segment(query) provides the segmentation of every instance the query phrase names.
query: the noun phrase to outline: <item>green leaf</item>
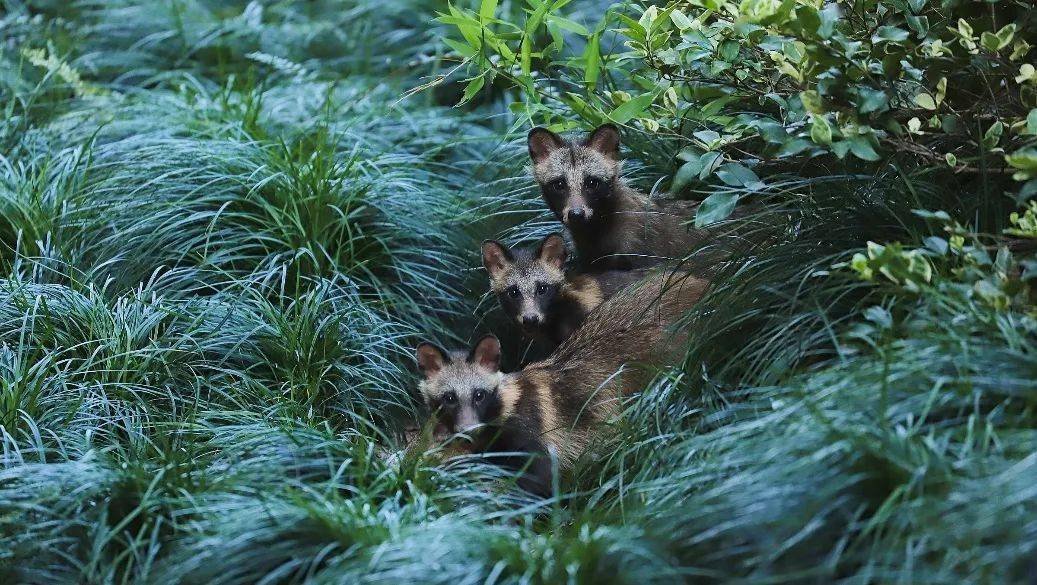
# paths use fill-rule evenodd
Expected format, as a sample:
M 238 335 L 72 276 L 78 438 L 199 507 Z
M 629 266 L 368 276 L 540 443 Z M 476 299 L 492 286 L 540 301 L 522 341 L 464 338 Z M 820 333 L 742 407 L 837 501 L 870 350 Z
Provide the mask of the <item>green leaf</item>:
M 814 7 L 806 5 L 801 5 L 796 8 L 796 19 L 799 25 L 805 33 L 816 33 L 821 25 L 821 19 L 817 11 Z
M 458 105 L 464 104 L 471 100 L 482 88 L 485 82 L 485 75 L 481 75 L 475 78 L 474 78 L 467 84 L 462 98 Z
M 586 27 L 579 23 L 563 17 L 549 14 L 545 17 L 547 21 L 561 28 L 582 36 L 587 36 L 591 33 Z
M 1021 58 L 1028 53 L 1030 49 L 1030 45 L 1024 40 L 1019 39 L 1014 45 L 1012 53 L 1009 58 L 1011 61 L 1015 61 Z
M 929 220 L 933 220 L 941 222 L 951 222 L 951 217 L 947 212 L 942 210 L 936 211 L 932 211 L 921 209 L 913 209 L 912 213 L 917 216 Z
M 460 12 L 456 12 L 453 16 L 443 16 L 438 19 L 441 22 L 454 25 L 471 47 L 477 50 L 482 46 L 481 32 L 483 27 L 478 21 Z
M 952 153 L 945 153 L 945 160 L 949 167 L 955 167 L 957 163 L 957 157 Z
M 1001 28 L 996 34 L 999 41 L 998 50 L 1002 49 L 1009 45 L 1013 39 L 1018 26 L 1014 22 Z
M 1016 201 L 1020 204 L 1026 203 L 1037 194 L 1037 179 L 1033 179 L 1026 182 L 1020 189 L 1020 190 L 1015 197 Z
M 736 60 L 739 52 L 739 43 L 732 40 L 728 40 L 721 43 L 719 53 L 721 58 L 725 61 L 732 62 Z
M 908 0 L 908 4 L 911 10 L 915 15 L 921 12 L 925 5 L 927 0 Z
M 820 114 L 824 112 L 821 98 L 818 92 L 814 90 L 808 90 L 800 92 L 799 96 L 805 111 L 812 114 Z
M 910 28 L 917 33 L 917 37 L 923 37 L 929 32 L 929 24 L 927 16 L 908 16 L 906 19 Z
M 498 4 L 498 0 L 482 0 L 479 11 L 480 19 L 484 23 L 490 19 L 492 19 L 496 11 Z
M 718 76 L 732 67 L 732 64 L 728 62 L 720 60 L 715 60 L 710 63 L 709 68 L 710 75 L 714 77 L 718 77 Z
M 790 16 L 792 9 L 796 3 L 796 0 L 783 0 L 777 8 L 771 15 L 760 20 L 760 25 L 769 26 L 778 23 L 783 23 L 787 22 Z M 768 5 L 768 3 L 762 2 L 758 5 Z M 742 5 L 747 4 L 743 2 Z
M 872 42 L 877 44 L 883 42 L 898 42 L 906 40 L 909 36 L 909 32 L 898 27 L 890 26 L 879 26 L 872 38 Z
M 627 29 L 619 29 L 626 36 L 635 41 L 645 42 L 647 39 L 647 31 L 638 21 L 633 19 L 626 15 L 620 13 L 616 15 L 627 25 Z
M 986 49 L 992 52 L 996 52 L 998 49 L 1000 41 L 994 33 L 988 32 L 983 32 L 981 35 L 981 45 Z
M 813 144 L 811 142 L 801 138 L 795 138 L 784 143 L 777 151 L 776 156 L 780 158 L 788 157 L 797 155 L 809 149 L 813 148 Z
M 675 193 L 682 191 L 686 186 L 696 179 L 702 168 L 702 162 L 699 157 L 687 162 L 679 168 L 674 178 L 671 190 Z
M 694 25 L 692 20 L 682 12 L 679 10 L 673 10 L 670 14 L 670 18 L 674 25 L 680 30 L 686 30 L 692 28 Z
M 649 106 L 653 103 L 655 96 L 653 93 L 647 93 L 636 97 L 622 104 L 613 110 L 608 116 L 610 120 L 617 124 L 624 124 L 634 118 L 644 117 L 645 112 Z
M 1032 148 L 1028 148 L 1016 152 L 1005 157 L 1007 163 L 1014 168 L 1027 172 L 1033 173 L 1037 173 L 1037 149 Z
M 701 151 L 697 146 L 686 146 L 680 150 L 676 156 L 679 159 L 688 162 L 699 159 L 703 153 Z
M 478 51 L 467 44 L 457 40 L 444 37 L 443 42 L 461 56 L 467 58 L 474 58 L 478 53 Z
M 524 36 L 520 45 L 520 64 L 523 74 L 528 77 L 531 73 L 531 66 L 532 44 L 529 36 Z
M 520 47 L 520 62 L 523 74 L 528 77 L 531 73 L 532 42 L 537 30 L 541 25 L 550 6 L 549 2 L 542 2 L 532 13 L 526 21 Z
M 723 220 L 730 216 L 736 206 L 740 195 L 736 192 L 725 191 L 714 193 L 702 201 L 697 211 L 695 222 L 696 227 L 703 227 Z
M 884 91 L 861 87 L 858 91 L 859 98 L 858 109 L 860 113 L 865 114 L 884 111 L 888 109 L 889 97 Z
M 834 32 L 836 23 L 839 22 L 841 15 L 839 7 L 836 3 L 831 3 L 819 12 L 821 23 L 817 32 L 822 39 L 827 39 L 831 37 Z
M 1027 130 L 1029 134 L 1033 135 L 1037 135 L 1037 108 L 1033 108 L 1035 109 L 1031 109 L 1027 117 Z
M 601 58 L 600 57 L 600 33 L 594 33 L 590 38 L 583 54 L 584 66 L 584 80 L 588 87 L 593 90 L 595 88 L 600 75 Z
M 728 185 L 736 187 L 746 187 L 757 188 L 763 185 L 758 176 L 750 168 L 738 163 L 724 163 L 716 172 L 717 177 L 723 182 Z
M 704 130 L 700 131 L 693 132 L 693 136 L 704 144 L 709 145 L 719 140 L 721 136 L 717 132 L 710 130 Z
M 800 41 L 784 42 L 783 49 L 783 53 L 788 59 L 794 63 L 800 63 L 803 59 L 806 53 L 806 45 Z
M 957 28 L 960 35 L 966 38 L 973 38 L 973 29 L 969 23 L 963 19 L 959 19 L 957 24 Z
M 832 152 L 841 160 L 849 153 L 851 145 L 850 141 L 845 140 L 833 143 L 831 147 Z
M 722 153 L 710 151 L 699 157 L 703 167 L 699 173 L 700 180 L 703 180 L 715 171 L 720 166 L 723 161 L 723 157 Z
M 811 115 L 812 124 L 810 132 L 810 136 L 813 141 L 818 144 L 827 145 L 831 144 L 832 140 L 832 129 L 825 117 L 818 115 Z
M 915 96 L 913 101 L 918 106 L 928 110 L 934 110 L 938 107 L 933 96 L 927 93 L 922 93 Z
M 760 136 L 769 143 L 778 144 L 783 144 L 788 140 L 789 136 L 783 125 L 773 120 L 764 119 L 756 122 L 754 124 Z
M 923 239 L 923 242 L 926 247 L 941 256 L 945 255 L 948 251 L 949 247 L 947 240 L 941 237 L 935 236 L 929 236 Z
M 982 142 L 985 148 L 989 150 L 996 147 L 1000 141 L 1003 132 L 1004 126 L 1001 121 L 997 121 L 989 127 L 987 131 L 984 134 Z
M 938 105 L 942 103 L 946 96 L 947 86 L 947 77 L 942 77 L 937 83 L 935 99 L 935 103 Z
M 864 136 L 854 136 L 848 140 L 851 152 L 857 157 L 866 161 L 877 161 L 881 158 L 872 145 Z
M 1021 84 L 1030 81 L 1037 81 L 1037 67 L 1030 63 L 1026 63 L 1020 66 L 1019 73 L 1015 78 L 1016 82 Z
M 658 7 L 653 5 L 645 10 L 638 21 L 641 26 L 647 31 L 651 31 L 654 23 L 658 16 Z

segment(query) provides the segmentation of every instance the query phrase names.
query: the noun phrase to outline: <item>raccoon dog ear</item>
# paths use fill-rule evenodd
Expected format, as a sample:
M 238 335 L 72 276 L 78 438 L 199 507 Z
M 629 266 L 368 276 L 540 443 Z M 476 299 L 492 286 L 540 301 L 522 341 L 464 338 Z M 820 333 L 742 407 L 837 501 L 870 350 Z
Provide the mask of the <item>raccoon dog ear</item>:
M 483 265 L 491 277 L 495 279 L 513 262 L 513 257 L 509 250 L 497 241 L 490 240 L 486 240 L 481 245 Z
M 527 137 L 527 143 L 531 159 L 536 163 L 541 162 L 555 150 L 563 147 L 567 144 L 560 136 L 542 127 L 536 127 L 531 130 Z
M 620 137 L 620 132 L 618 127 L 612 124 L 604 124 L 593 131 L 588 137 L 583 144 L 587 147 L 596 150 L 614 160 L 618 160 L 619 155 Z
M 450 360 L 444 351 L 432 343 L 426 342 L 421 342 L 416 349 L 416 357 L 418 368 L 426 378 L 433 376 L 441 370 Z
M 495 372 L 500 369 L 501 350 L 500 343 L 496 336 L 489 334 L 478 341 L 472 349 L 468 357 L 468 362 L 477 364 L 482 367 Z
M 554 266 L 559 269 L 563 269 L 567 256 L 567 251 L 565 242 L 563 238 L 560 234 L 552 234 L 543 239 L 538 250 L 538 256 L 541 261 Z

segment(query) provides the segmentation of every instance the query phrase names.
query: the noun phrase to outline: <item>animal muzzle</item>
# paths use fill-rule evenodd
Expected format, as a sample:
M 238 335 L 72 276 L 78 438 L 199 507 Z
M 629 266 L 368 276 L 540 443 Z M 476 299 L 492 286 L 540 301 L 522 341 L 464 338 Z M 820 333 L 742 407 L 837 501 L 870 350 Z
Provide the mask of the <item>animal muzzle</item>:
M 521 317 L 521 324 L 524 328 L 533 329 L 539 327 L 542 321 L 541 316 L 537 314 L 526 314 Z
M 459 433 L 469 433 L 479 428 L 482 424 L 474 410 L 465 409 L 459 413 L 457 418 L 455 421 L 455 431 Z
M 587 223 L 594 214 L 594 211 L 581 200 L 576 200 L 568 204 L 562 212 L 562 223 L 569 225 Z
M 585 223 L 590 220 L 593 212 L 589 208 L 582 206 L 573 206 L 565 208 L 564 212 L 564 222 L 566 225 L 581 224 Z

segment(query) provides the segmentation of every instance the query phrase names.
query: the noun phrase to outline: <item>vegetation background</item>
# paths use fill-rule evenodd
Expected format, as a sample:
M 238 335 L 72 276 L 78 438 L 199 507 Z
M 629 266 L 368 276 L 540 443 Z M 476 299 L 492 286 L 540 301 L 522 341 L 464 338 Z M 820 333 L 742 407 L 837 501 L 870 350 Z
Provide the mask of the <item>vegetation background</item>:
M 1037 77 L 1030 45 L 1037 43 L 1033 6 L 1022 0 L 688 0 L 671 2 L 354 0 L 2 0 L 0 12 L 0 583 L 388 583 L 913 582 L 1026 582 L 1037 570 L 1037 309 L 1032 287 L 1037 268 Z M 527 498 L 478 461 L 390 457 L 401 425 L 422 416 L 409 349 L 424 335 L 457 345 L 488 329 L 514 340 L 486 295 L 475 244 L 486 236 L 518 241 L 555 229 L 525 174 L 524 133 L 531 123 L 583 129 L 607 120 L 624 125 L 630 180 L 645 190 L 705 200 L 696 222 L 721 222 L 739 200 L 756 201 L 773 227 L 771 243 L 723 266 L 710 294 L 684 325 L 691 334 L 686 360 L 629 401 L 606 442 L 544 501 Z M 511 342 L 509 368 L 526 349 Z

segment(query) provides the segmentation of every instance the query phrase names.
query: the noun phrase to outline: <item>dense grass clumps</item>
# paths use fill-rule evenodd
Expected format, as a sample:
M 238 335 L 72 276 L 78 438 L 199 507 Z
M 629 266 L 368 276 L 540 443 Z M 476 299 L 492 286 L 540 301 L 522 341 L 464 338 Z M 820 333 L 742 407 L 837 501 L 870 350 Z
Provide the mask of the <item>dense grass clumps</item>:
M 780 575 L 804 566 L 808 559 L 827 559 L 830 564 L 813 567 L 818 575 L 832 575 L 839 567 L 856 566 L 860 578 L 884 580 L 902 578 L 939 581 L 955 574 L 978 580 L 1022 579 L 1029 566 L 1017 545 L 1032 541 L 1032 523 L 1025 519 L 1033 502 L 1008 505 L 993 497 L 969 504 L 957 492 L 979 482 L 995 482 L 1022 472 L 1035 445 L 1031 376 L 1036 372 L 1031 338 L 1020 352 L 1005 349 L 1011 341 L 990 319 L 990 312 L 948 297 L 933 316 L 957 322 L 891 335 L 884 322 L 854 333 L 841 360 L 820 373 L 795 379 L 780 388 L 759 388 L 743 403 L 726 408 L 730 422 L 675 448 L 681 453 L 701 453 L 709 468 L 680 469 L 651 481 L 660 508 L 675 512 L 679 501 L 680 519 L 665 525 L 685 532 L 673 542 L 701 544 L 683 553 L 728 576 L 748 572 Z M 966 542 L 1001 542 L 1014 561 L 985 559 Z M 989 518 L 1017 517 L 1018 526 L 999 528 L 986 521 L 975 523 L 976 507 L 989 506 Z M 673 486 L 695 484 L 690 493 L 674 492 Z M 862 342 L 876 352 L 850 352 Z M 968 338 L 969 350 L 963 355 L 960 344 Z M 887 314 L 885 308 L 875 307 L 874 315 Z M 915 544 L 905 549 L 904 538 Z
M 970 134 L 937 117 L 912 123 L 893 105 L 866 112 L 875 128 L 856 133 L 838 95 L 819 100 L 782 80 L 779 119 L 746 121 L 742 112 L 771 115 L 770 103 L 720 98 L 703 85 L 670 96 L 613 67 L 671 75 L 673 65 L 618 54 L 625 36 L 593 27 L 612 3 L 584 0 L 536 13 L 519 5 L 471 3 L 435 22 L 443 4 L 419 0 L 280 1 L 8 1 L 0 18 L 0 439 L 0 583 L 321 583 L 1026 582 L 1037 558 L 1037 338 L 1032 221 L 1016 204 L 1026 198 L 1027 158 L 1008 170 L 999 147 L 1028 145 L 1034 131 L 1019 115 L 1032 82 L 1011 76 L 1012 98 L 996 137 Z M 661 192 L 666 172 L 683 195 L 749 201 L 754 207 L 736 221 L 754 244 L 720 264 L 692 255 L 683 266 L 712 276 L 710 292 L 678 325 L 690 335 L 684 358 L 635 396 L 547 499 L 517 490 L 515 474 L 420 436 L 408 452 L 400 448 L 427 414 L 416 398 L 412 350 L 419 337 L 454 346 L 490 329 L 503 337 L 508 370 L 535 352 L 505 325 L 478 266 L 482 238 L 524 243 L 562 229 L 541 203 L 525 170 L 524 121 L 548 121 L 567 128 L 606 116 L 624 124 L 625 175 L 646 192 Z M 661 43 L 692 35 L 693 21 L 623 5 L 609 9 L 605 25 L 640 11 Z M 1007 44 L 973 59 L 1001 75 L 1033 33 L 1021 23 Z M 804 2 L 764 26 L 803 37 L 819 6 Z M 459 109 L 456 56 L 486 85 Z M 919 43 L 911 56 L 939 60 L 929 41 L 885 30 L 887 47 Z M 946 23 L 956 47 L 1002 41 Z M 888 95 L 902 101 L 924 88 L 945 107 L 936 77 Z M 727 15 L 744 9 L 727 2 L 701 20 L 728 35 Z M 528 43 L 507 21 L 537 20 Z M 440 44 L 444 27 L 457 27 L 465 43 Z M 715 50 L 756 56 L 759 42 Z M 944 148 L 934 164 L 915 144 Z M 770 64 L 753 70 L 752 84 L 773 73 Z M 885 118 L 915 130 L 893 136 Z M 735 76 L 744 59 L 716 72 Z M 489 52 L 464 53 L 485 40 Z M 809 59 L 825 57 L 819 40 Z
M 400 67 L 356 51 L 373 39 L 410 52 L 426 31 L 400 25 L 413 16 L 401 8 L 397 22 L 365 5 L 348 7 L 320 25 L 295 7 L 190 3 L 80 3 L 70 9 L 47 5 L 16 7 L 5 18 L 3 98 L 0 250 L 0 416 L 4 469 L 0 485 L 0 568 L 5 580 L 37 582 L 170 580 L 174 576 L 210 582 L 202 573 L 248 582 L 320 567 L 329 539 L 341 541 L 348 558 L 395 533 L 384 521 L 409 526 L 441 514 L 440 505 L 473 474 L 446 475 L 419 458 L 395 470 L 382 461 L 394 419 L 416 417 L 408 367 L 410 335 L 467 305 L 459 293 L 469 235 L 455 229 L 452 221 L 469 207 L 461 168 L 493 165 L 478 148 L 450 142 L 486 134 L 438 108 L 410 113 L 390 106 L 405 88 L 392 78 L 343 80 L 347 73 L 384 74 Z M 265 524 L 271 528 L 266 561 L 227 571 L 235 545 L 251 556 L 259 539 L 239 538 Z M 199 549 L 213 553 L 205 563 L 195 562 Z

